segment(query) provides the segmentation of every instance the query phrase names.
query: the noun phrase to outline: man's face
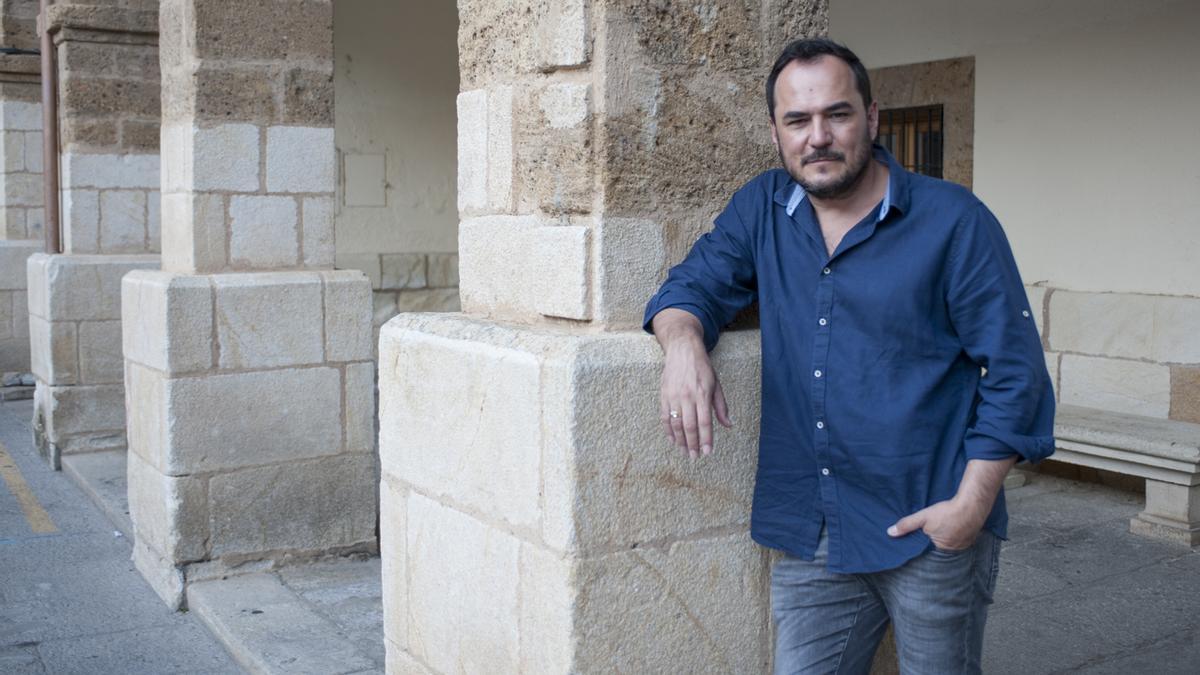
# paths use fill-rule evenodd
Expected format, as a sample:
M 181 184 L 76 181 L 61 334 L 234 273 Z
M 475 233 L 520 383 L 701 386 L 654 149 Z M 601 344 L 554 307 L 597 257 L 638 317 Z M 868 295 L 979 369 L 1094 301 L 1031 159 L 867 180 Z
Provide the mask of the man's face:
M 807 193 L 819 199 L 844 197 L 857 188 L 872 156 L 871 145 L 877 131 L 878 119 L 875 103 L 867 109 L 855 85 L 854 75 L 845 61 L 831 56 L 824 56 L 810 63 L 792 62 L 781 71 L 775 86 L 775 111 L 771 126 L 772 138 L 785 168 Z

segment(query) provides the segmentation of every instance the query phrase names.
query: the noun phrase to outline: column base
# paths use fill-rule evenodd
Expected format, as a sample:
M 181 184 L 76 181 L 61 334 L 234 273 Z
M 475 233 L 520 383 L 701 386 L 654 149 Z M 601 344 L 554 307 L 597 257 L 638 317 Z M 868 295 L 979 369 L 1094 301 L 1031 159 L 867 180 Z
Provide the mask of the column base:
M 1139 535 L 1178 543 L 1193 547 L 1200 544 L 1200 485 L 1184 485 L 1155 480 L 1146 479 L 1146 508 L 1131 520 L 1130 531 Z
M 482 671 L 491 672 L 762 672 L 770 664 L 769 555 L 751 542 L 747 533 L 757 445 L 759 378 L 758 335 L 752 332 L 726 334 L 713 356 L 737 424 L 733 431 L 718 431 L 713 455 L 693 463 L 666 442 L 658 418 L 658 384 L 662 353 L 652 337 L 639 333 L 573 333 L 557 328 L 511 326 L 454 315 L 404 314 L 385 325 L 381 338 L 381 530 L 385 627 L 389 664 L 420 664 L 432 672 Z
M 43 242 L 29 240 L 0 240 L 0 372 L 30 372 L 30 343 L 26 264 L 27 258 L 43 249 Z

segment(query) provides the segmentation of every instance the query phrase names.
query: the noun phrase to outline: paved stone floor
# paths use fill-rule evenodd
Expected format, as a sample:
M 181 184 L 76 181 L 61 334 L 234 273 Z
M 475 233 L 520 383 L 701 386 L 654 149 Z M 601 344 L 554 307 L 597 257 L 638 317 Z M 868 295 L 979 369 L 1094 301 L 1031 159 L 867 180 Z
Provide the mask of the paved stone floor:
M 378 559 L 326 561 L 193 586 L 191 614 L 169 613 L 129 564 L 129 543 L 90 501 L 116 500 L 102 511 L 119 520 L 122 513 L 120 474 L 111 459 L 77 463 L 74 477 L 88 486 L 86 493 L 38 460 L 29 443 L 29 402 L 0 403 L 0 439 L 58 532 L 37 534 L 6 483 L 0 485 L 0 673 L 240 673 L 226 649 L 252 671 L 285 673 L 380 672 L 383 660 Z M 1010 490 L 1011 538 L 1002 551 L 1002 568 L 985 647 L 985 674 L 1091 673 L 1120 675 L 1200 673 L 1200 552 L 1130 535 L 1127 520 L 1140 509 L 1141 495 L 1034 474 L 1028 485 Z M 219 640 L 196 620 L 200 614 Z
M 29 421 L 32 415 L 31 401 L 0 402 L 0 441 L 4 449 L 0 464 L 5 479 L 0 482 L 0 674 L 101 674 L 238 673 L 242 672 L 194 614 L 170 612 L 135 570 L 130 560 L 131 545 L 65 475 L 52 471 L 31 447 Z

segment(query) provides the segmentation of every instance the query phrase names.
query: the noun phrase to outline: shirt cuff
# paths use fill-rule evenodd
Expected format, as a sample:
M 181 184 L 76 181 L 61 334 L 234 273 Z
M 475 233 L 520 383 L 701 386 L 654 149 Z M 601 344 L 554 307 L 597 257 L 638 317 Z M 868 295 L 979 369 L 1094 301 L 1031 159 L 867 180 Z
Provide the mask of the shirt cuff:
M 719 337 L 720 328 L 699 305 L 687 303 L 673 303 L 660 306 L 651 305 L 647 310 L 644 320 L 643 329 L 648 333 L 653 334 L 652 323 L 655 316 L 664 309 L 673 308 L 686 311 L 696 317 L 701 324 L 703 332 L 703 340 L 707 351 L 712 351 L 715 347 Z

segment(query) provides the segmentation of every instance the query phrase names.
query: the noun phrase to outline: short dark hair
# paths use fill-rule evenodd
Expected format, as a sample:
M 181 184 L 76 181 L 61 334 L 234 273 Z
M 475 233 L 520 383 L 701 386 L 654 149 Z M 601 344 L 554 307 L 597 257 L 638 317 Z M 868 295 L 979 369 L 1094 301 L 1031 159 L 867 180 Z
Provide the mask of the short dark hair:
M 775 62 L 766 83 L 766 97 L 769 114 L 773 121 L 775 106 L 775 86 L 780 72 L 792 62 L 810 63 L 826 55 L 835 57 L 845 62 L 850 68 L 856 81 L 856 87 L 864 102 L 864 107 L 869 107 L 872 101 L 869 77 L 866 69 L 862 62 L 850 49 L 827 38 L 807 38 L 794 41 L 785 47 Z

